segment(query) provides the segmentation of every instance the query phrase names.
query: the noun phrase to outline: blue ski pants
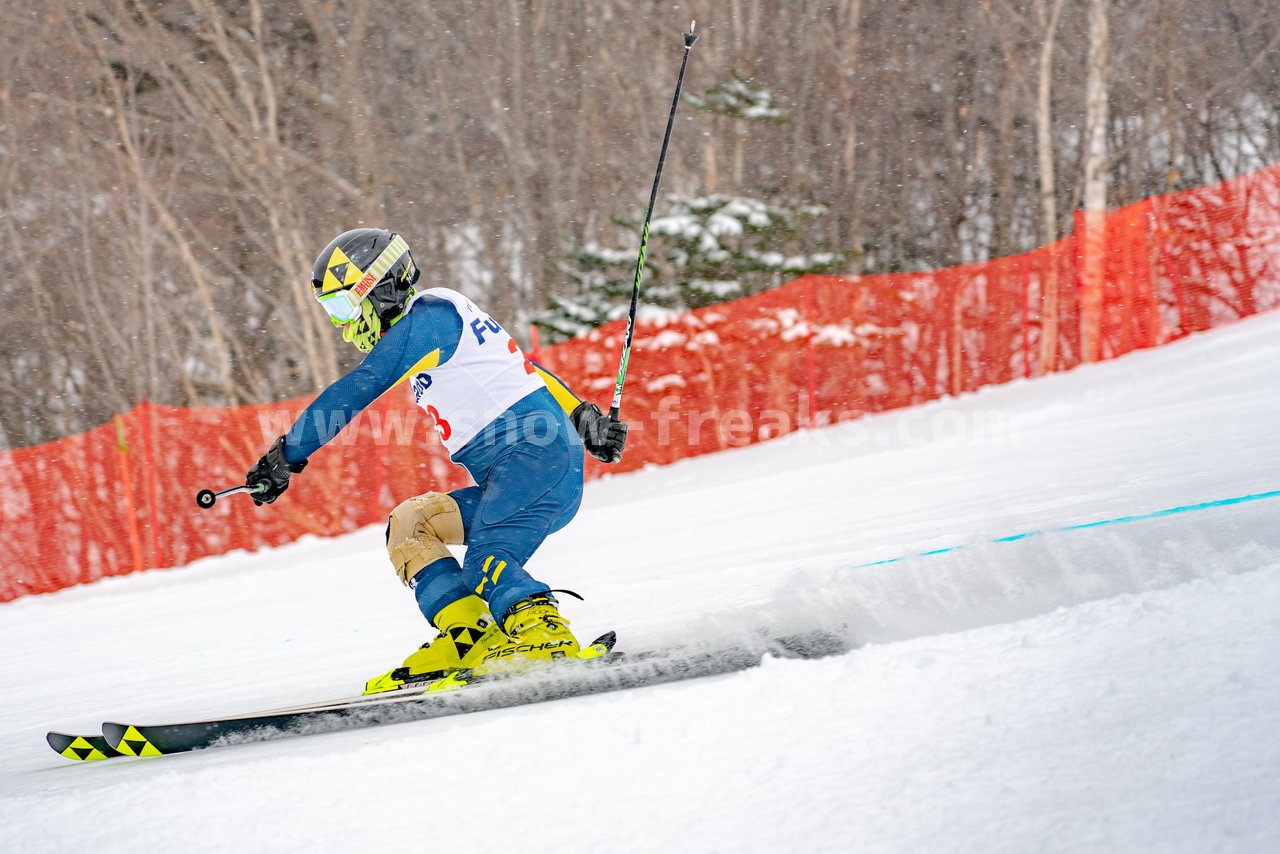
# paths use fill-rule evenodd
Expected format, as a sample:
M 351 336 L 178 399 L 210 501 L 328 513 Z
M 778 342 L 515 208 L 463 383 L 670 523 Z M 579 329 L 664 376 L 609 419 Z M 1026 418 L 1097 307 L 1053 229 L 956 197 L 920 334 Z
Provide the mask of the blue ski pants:
M 413 585 L 419 608 L 429 621 L 445 606 L 474 593 L 489 603 L 491 613 L 499 619 L 514 602 L 551 588 L 530 575 L 523 566 L 547 537 L 565 526 L 577 514 L 583 491 L 583 445 L 567 416 L 544 388 L 516 403 L 453 457 L 470 472 L 477 485 L 449 492 L 462 513 L 467 551 L 462 563 L 451 557 L 434 561 L 414 576 Z

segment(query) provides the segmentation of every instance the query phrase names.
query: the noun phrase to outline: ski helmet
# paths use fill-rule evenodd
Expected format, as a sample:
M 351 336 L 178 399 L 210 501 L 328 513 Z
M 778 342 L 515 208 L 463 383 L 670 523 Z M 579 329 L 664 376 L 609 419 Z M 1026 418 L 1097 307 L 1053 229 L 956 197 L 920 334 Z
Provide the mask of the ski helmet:
M 313 266 L 312 279 L 313 294 L 329 315 L 332 322 L 343 330 L 343 338 L 364 352 L 369 352 L 385 333 L 402 315 L 406 302 L 415 293 L 414 286 L 420 274 L 413 262 L 407 242 L 397 234 L 384 229 L 360 228 L 344 232 L 335 238 L 321 251 Z

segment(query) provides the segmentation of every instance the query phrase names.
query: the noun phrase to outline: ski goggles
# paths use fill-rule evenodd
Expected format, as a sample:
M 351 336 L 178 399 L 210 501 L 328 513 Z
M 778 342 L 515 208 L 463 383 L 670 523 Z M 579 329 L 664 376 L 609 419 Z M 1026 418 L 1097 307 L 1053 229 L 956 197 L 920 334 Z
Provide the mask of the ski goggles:
M 356 296 L 353 290 L 345 289 L 317 296 L 317 300 L 335 325 L 344 325 L 352 322 L 360 318 L 362 313 L 361 307 L 362 299 Z
M 382 279 L 399 258 L 409 251 L 408 243 L 398 235 L 393 235 L 392 240 L 357 281 L 350 287 L 324 293 L 315 293 L 316 299 L 325 310 L 335 325 L 345 325 L 359 319 L 362 313 L 361 304 L 369 293 Z

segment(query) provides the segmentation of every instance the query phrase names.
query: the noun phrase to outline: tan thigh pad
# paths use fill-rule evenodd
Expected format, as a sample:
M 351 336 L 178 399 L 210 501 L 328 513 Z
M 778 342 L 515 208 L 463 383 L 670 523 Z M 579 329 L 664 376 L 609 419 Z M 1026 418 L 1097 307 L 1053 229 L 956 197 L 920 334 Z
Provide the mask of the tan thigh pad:
M 452 555 L 446 545 L 464 543 L 465 535 L 462 517 L 457 503 L 449 494 L 432 492 L 410 498 L 397 506 L 389 516 L 387 547 L 391 561 L 403 583 L 407 585 L 416 574 L 432 562 Z

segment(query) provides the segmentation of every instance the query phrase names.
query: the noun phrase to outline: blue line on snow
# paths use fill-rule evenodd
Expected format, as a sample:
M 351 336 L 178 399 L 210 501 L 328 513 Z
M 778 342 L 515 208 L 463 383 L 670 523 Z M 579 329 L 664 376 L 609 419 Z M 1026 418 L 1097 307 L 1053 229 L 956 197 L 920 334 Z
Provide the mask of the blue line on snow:
M 1273 491 L 1164 509 L 1144 514 L 1129 515 L 1100 521 L 1065 526 L 1044 531 L 1032 531 L 996 538 L 988 542 L 993 543 L 1013 542 L 1049 533 L 1058 533 L 1093 528 L 1115 524 L 1146 520 L 1178 514 L 1244 503 L 1259 500 L 1280 497 L 1280 490 Z M 930 550 L 912 555 L 907 555 L 855 565 L 854 569 L 874 567 L 903 561 L 907 558 L 934 555 L 957 551 L 966 548 L 966 544 Z

